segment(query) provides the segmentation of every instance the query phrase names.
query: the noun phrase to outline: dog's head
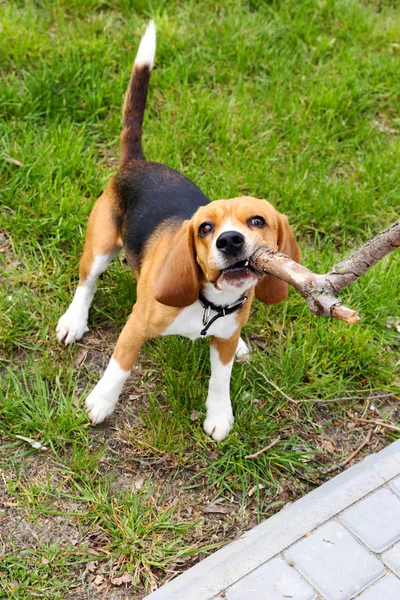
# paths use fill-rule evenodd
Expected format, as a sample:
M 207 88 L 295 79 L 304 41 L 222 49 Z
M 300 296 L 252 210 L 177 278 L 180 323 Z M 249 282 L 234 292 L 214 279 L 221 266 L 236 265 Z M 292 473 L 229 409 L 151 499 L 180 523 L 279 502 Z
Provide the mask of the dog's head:
M 170 306 L 181 307 L 188 306 L 196 301 L 201 284 L 209 282 L 219 290 L 237 289 L 239 295 L 255 285 L 257 298 L 267 304 L 279 302 L 287 298 L 288 288 L 286 283 L 272 276 L 260 276 L 249 264 L 248 260 L 259 247 L 272 248 L 283 252 L 299 263 L 300 251 L 286 216 L 279 213 L 267 201 L 249 197 L 241 197 L 228 200 L 219 200 L 200 207 L 191 220 L 185 221 L 177 233 L 172 247 L 156 279 L 155 297 L 157 301 Z

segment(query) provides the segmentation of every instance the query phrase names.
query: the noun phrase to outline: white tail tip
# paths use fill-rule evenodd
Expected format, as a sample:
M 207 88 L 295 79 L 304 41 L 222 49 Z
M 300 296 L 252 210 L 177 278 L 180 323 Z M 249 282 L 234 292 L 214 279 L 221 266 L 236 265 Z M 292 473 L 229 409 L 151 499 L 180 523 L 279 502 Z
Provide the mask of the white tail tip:
M 148 25 L 146 31 L 141 39 L 135 61 L 135 66 L 143 66 L 147 65 L 151 69 L 152 69 L 154 62 L 156 47 L 156 30 L 154 20 L 151 20 Z

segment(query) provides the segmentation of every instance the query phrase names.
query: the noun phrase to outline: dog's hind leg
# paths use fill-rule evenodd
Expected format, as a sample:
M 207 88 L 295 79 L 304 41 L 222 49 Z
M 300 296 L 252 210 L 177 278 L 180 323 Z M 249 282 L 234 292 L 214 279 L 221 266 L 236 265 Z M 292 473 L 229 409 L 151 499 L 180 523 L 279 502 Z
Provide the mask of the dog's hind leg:
M 79 268 L 79 283 L 72 301 L 66 313 L 59 319 L 56 330 L 58 341 L 70 344 L 80 339 L 88 329 L 88 315 L 90 306 L 96 290 L 97 279 L 106 269 L 112 260 L 118 253 L 122 247 L 122 243 L 117 223 L 117 212 L 111 185 L 109 185 L 96 203 L 89 217 L 84 249 Z

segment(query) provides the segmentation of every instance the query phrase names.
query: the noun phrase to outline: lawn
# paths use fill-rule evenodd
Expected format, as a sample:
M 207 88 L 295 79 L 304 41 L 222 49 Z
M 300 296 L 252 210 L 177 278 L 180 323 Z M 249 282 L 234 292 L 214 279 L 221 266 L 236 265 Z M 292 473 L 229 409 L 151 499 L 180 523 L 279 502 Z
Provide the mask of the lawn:
M 158 44 L 144 127 L 144 151 L 151 160 L 163 162 L 188 176 L 212 199 L 249 195 L 267 199 L 288 216 L 303 251 L 303 264 L 321 273 L 400 216 L 400 8 L 395 0 L 224 0 L 218 4 L 207 0 L 103 0 L 1 2 L 0 204 L 0 446 L 0 598 L 137 600 L 234 537 L 339 472 L 335 467 L 365 439 L 370 426 L 357 423 L 357 415 L 399 425 L 400 255 L 393 252 L 341 295 L 364 316 L 359 326 L 350 327 L 336 321 L 312 317 L 300 296 L 292 290 L 286 303 L 270 307 L 255 303 L 244 335 L 253 351 L 249 364 L 235 363 L 231 389 L 236 419 L 232 434 L 219 446 L 201 431 L 209 371 L 208 344 L 173 337 L 154 340 L 143 349 L 115 414 L 102 427 L 90 427 L 82 402 L 106 365 L 135 298 L 135 282 L 121 256 L 101 279 L 90 317 L 90 331 L 76 346 L 66 348 L 56 342 L 55 325 L 72 298 L 89 210 L 118 165 L 121 106 L 139 40 L 150 17 L 156 18 Z M 364 454 L 379 450 L 397 435 L 388 429 L 375 427 Z M 30 437 L 45 446 L 38 450 L 16 436 Z M 245 458 L 277 440 L 273 447 L 256 458 Z

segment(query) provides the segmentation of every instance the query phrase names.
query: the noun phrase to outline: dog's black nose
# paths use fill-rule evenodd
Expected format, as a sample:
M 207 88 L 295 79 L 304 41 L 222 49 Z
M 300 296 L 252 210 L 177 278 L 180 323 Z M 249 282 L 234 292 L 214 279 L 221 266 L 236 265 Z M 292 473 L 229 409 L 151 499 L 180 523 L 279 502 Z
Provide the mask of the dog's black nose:
M 240 233 L 236 231 L 228 231 L 223 233 L 217 238 L 216 245 L 219 250 L 224 253 L 228 255 L 236 256 L 242 249 L 244 245 L 245 241 L 245 237 Z

